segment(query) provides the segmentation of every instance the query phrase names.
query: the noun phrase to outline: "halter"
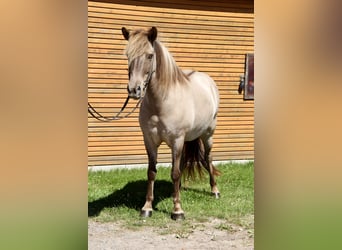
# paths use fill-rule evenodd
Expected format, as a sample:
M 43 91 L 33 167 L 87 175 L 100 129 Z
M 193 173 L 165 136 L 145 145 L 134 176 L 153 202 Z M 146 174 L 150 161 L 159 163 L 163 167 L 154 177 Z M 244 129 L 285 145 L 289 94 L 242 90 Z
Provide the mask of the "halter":
M 92 117 L 100 121 L 105 122 L 109 122 L 115 120 L 119 120 L 127 117 L 134 112 L 142 101 L 144 97 L 146 92 L 145 92 L 151 80 L 152 76 L 155 71 L 154 66 L 154 61 L 153 59 L 152 64 L 150 70 L 147 77 L 143 83 L 143 91 L 144 95 L 141 95 L 135 107 L 129 112 L 125 115 L 120 117 L 120 115 L 123 111 L 128 103 L 130 98 L 128 95 L 122 108 L 121 109 L 115 116 L 111 117 L 106 117 L 102 115 L 97 111 L 95 109 L 88 101 L 88 113 L 90 113 Z

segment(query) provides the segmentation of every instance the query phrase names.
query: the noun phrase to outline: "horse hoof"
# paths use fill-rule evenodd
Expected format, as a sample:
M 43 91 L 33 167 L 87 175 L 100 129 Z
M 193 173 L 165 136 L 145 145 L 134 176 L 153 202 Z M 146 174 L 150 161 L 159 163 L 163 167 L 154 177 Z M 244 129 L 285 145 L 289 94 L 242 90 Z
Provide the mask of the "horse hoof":
M 151 217 L 152 215 L 152 210 L 141 210 L 140 215 L 140 217 L 146 217 L 144 218 L 148 217 Z
M 184 213 L 172 213 L 171 215 L 171 219 L 176 220 L 184 220 L 185 218 Z
M 218 192 L 216 193 L 212 193 L 212 196 L 215 196 L 216 199 L 219 199 L 220 197 L 220 193 Z

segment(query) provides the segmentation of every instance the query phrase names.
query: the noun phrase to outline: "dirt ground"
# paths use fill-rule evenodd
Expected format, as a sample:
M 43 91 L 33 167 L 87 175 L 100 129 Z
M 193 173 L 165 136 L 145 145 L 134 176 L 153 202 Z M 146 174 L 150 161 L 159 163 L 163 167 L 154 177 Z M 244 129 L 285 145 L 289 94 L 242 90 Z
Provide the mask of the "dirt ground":
M 230 225 L 229 230 L 225 229 L 220 229 L 218 226 L 223 223 L 219 219 L 215 219 L 209 222 L 199 223 L 193 227 L 193 230 L 189 233 L 178 234 L 176 233 L 168 233 L 163 229 L 145 227 L 138 230 L 134 230 L 126 229 L 118 223 L 103 223 L 88 219 L 88 249 L 95 250 L 119 249 L 121 250 L 142 249 L 146 250 L 151 249 L 193 250 L 208 249 L 236 249 L 249 250 L 254 249 L 254 241 L 253 232 L 236 225 Z

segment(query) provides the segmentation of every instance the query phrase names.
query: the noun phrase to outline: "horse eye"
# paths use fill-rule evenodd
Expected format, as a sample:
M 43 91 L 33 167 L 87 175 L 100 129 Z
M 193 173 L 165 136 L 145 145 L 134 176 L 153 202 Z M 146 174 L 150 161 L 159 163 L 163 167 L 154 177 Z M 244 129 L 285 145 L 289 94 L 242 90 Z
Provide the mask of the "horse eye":
M 153 54 L 148 54 L 147 57 L 147 59 L 152 59 L 153 58 Z

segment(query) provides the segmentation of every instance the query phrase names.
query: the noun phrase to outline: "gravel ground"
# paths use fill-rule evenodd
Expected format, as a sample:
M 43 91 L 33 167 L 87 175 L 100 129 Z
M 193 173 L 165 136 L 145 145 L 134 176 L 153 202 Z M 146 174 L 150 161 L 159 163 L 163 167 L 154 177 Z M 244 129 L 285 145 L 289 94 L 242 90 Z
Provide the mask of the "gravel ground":
M 229 231 L 217 228 L 223 221 L 216 219 L 209 222 L 202 223 L 198 223 L 190 233 L 181 235 L 173 233 L 169 233 L 165 232 L 165 228 L 161 229 L 149 227 L 144 227 L 138 230 L 132 230 L 124 228 L 120 223 L 104 223 L 89 219 L 88 222 L 88 249 L 92 250 L 123 249 L 142 249 L 146 250 L 151 249 L 193 250 L 208 249 L 236 249 L 249 250 L 254 249 L 254 241 L 252 232 L 236 225 L 230 225 Z

